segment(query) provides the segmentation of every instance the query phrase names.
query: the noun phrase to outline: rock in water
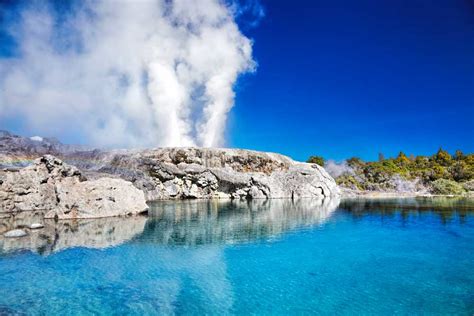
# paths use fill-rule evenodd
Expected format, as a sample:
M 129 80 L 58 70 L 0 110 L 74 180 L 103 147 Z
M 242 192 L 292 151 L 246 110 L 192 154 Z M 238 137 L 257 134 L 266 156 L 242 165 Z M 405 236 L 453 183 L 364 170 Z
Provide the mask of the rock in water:
M 134 187 L 131 183 L 121 179 L 104 178 L 92 181 L 86 181 L 81 172 L 75 167 L 67 165 L 60 160 L 50 155 L 46 155 L 36 160 L 31 166 L 11 171 L 6 170 L 0 171 L 0 214 L 24 211 L 47 210 L 45 217 L 50 217 L 62 219 L 107 217 L 142 213 L 147 209 L 143 192 Z
M 134 183 L 136 187 L 144 191 L 147 200 L 197 198 L 223 198 L 252 199 L 285 198 L 323 198 L 339 195 L 339 189 L 333 178 L 320 165 L 296 162 L 285 156 L 278 154 L 236 149 L 200 148 L 160 148 L 151 150 L 129 151 L 112 151 L 108 152 L 94 151 L 81 153 L 81 158 L 74 161 L 87 161 L 87 164 L 78 165 L 85 170 L 97 172 L 96 176 L 103 176 L 103 173 L 117 175 Z M 69 157 L 73 160 L 76 154 Z
M 20 229 L 14 229 L 9 231 L 4 234 L 4 237 L 9 238 L 15 238 L 27 236 L 27 234 L 24 230 Z
M 29 228 L 34 230 L 35 229 L 39 229 L 44 228 L 44 225 L 40 223 L 34 223 L 30 225 Z

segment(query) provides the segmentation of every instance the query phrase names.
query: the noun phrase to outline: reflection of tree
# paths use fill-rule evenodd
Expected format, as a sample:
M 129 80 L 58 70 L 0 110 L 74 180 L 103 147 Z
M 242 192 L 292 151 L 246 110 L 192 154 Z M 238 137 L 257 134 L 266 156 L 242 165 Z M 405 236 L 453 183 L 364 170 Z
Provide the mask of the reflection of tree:
M 363 198 L 354 198 L 341 200 L 339 207 L 342 211 L 350 212 L 354 218 L 361 218 L 368 215 L 378 215 L 384 217 L 389 217 L 400 216 L 403 221 L 407 221 L 410 216 L 418 216 L 424 213 L 430 212 L 438 216 L 443 224 L 450 222 L 456 215 L 459 219 L 460 223 L 465 223 L 466 215 L 474 215 L 474 199 L 458 197 L 434 197 L 426 198 L 421 197 L 417 198 L 389 198 L 385 199 Z
M 174 244 L 197 245 L 203 244 L 243 242 L 261 238 L 268 238 L 296 228 L 315 225 L 323 223 L 337 207 L 339 201 L 335 199 L 316 200 L 304 199 L 294 201 L 290 200 L 276 200 L 230 201 L 198 201 L 160 202 L 152 205 L 149 213 L 150 217 L 143 234 L 136 238 L 135 241 L 165 244 Z

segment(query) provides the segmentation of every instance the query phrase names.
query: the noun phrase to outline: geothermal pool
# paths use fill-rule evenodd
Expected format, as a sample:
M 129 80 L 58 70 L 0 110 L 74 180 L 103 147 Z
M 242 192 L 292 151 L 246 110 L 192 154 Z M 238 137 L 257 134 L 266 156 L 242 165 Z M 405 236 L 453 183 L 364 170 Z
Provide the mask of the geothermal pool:
M 460 314 L 469 315 L 474 313 L 474 201 L 465 199 L 433 198 L 429 199 L 406 199 L 322 201 L 308 200 L 295 201 L 281 200 L 245 202 L 225 202 L 191 201 L 154 203 L 148 217 L 117 218 L 72 222 L 46 222 L 44 228 L 19 239 L 0 238 L 0 314 L 57 315 L 102 314 L 259 314 L 394 314 Z M 29 222 L 28 218 L 0 219 L 4 226 L 15 225 L 14 221 Z

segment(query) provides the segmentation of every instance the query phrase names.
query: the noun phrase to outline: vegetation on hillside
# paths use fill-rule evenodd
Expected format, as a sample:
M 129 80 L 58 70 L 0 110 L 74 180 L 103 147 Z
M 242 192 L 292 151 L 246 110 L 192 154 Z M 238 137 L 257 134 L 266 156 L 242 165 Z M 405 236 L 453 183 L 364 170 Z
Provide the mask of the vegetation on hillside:
M 468 191 L 474 191 L 474 154 L 465 154 L 458 150 L 452 155 L 441 148 L 433 156 L 408 156 L 401 151 L 397 157 L 387 159 L 380 153 L 378 161 L 366 162 L 357 157 L 353 157 L 345 161 L 343 172 L 331 172 L 341 166 L 333 163 L 327 162 L 320 156 L 313 156 L 307 161 L 324 165 L 333 175 L 340 186 L 355 190 L 382 191 L 424 191 L 436 194 L 462 194 Z

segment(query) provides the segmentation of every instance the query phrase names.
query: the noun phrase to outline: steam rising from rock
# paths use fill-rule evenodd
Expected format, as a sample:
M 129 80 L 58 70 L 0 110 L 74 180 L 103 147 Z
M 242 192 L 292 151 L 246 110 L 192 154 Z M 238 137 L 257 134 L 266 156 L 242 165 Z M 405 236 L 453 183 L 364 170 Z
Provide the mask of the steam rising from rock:
M 255 70 L 251 41 L 240 33 L 234 18 L 235 7 L 216 0 L 187 1 L 183 0 L 105 1 L 83 2 L 60 15 L 52 7 L 40 2 L 22 10 L 20 21 L 11 27 L 11 34 L 18 43 L 19 57 L 0 60 L 0 119 L 17 117 L 34 132 L 43 134 L 78 133 L 92 144 L 107 146 L 141 147 L 146 146 L 189 146 L 196 145 L 209 147 L 222 145 L 227 115 L 234 102 L 233 87 L 239 74 Z
M 325 163 L 324 167 L 327 172 L 333 177 L 336 178 L 344 174 L 348 174 L 352 175 L 356 174 L 353 168 L 349 166 L 346 160 L 340 161 L 342 162 L 337 162 L 333 160 L 329 160 Z

